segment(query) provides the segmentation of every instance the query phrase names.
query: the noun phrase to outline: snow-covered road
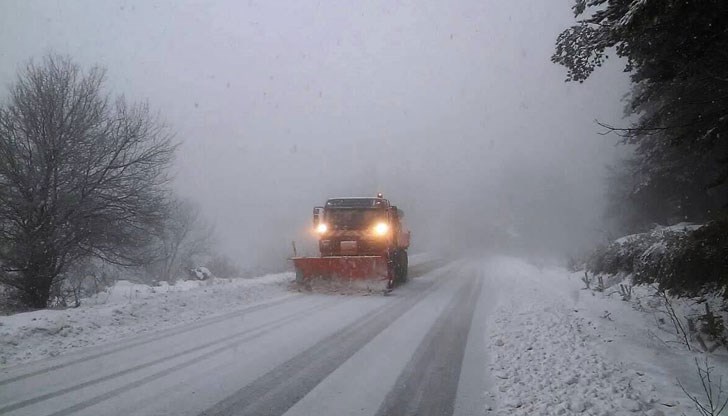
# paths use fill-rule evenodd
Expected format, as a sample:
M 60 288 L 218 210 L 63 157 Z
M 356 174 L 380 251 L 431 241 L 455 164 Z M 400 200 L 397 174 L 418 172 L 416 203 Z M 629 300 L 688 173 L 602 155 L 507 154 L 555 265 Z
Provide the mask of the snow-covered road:
M 472 409 L 483 409 L 485 337 L 473 335 L 488 307 L 485 286 L 476 271 L 459 262 L 434 270 L 424 270 L 389 296 L 334 296 L 299 294 L 277 298 L 223 316 L 50 359 L 15 367 L 0 373 L 0 414 L 23 415 L 168 415 L 395 414 L 451 414 L 472 414 Z M 467 385 L 458 389 L 461 380 Z
M 457 415 L 566 414 L 617 415 L 625 414 L 676 415 L 689 412 L 688 402 L 680 397 L 672 375 L 661 373 L 660 363 L 623 354 L 641 339 L 625 325 L 641 320 L 627 305 L 580 290 L 579 278 L 558 267 L 537 266 L 509 256 L 449 263 L 423 262 L 411 268 L 412 280 L 388 296 L 349 296 L 293 293 L 282 290 L 261 302 L 178 325 L 0 370 L 0 415 Z M 214 302 L 219 293 L 212 291 L 193 295 Z M 606 307 L 614 309 L 615 319 L 600 319 Z M 243 290 L 244 285 L 232 283 L 225 291 Z

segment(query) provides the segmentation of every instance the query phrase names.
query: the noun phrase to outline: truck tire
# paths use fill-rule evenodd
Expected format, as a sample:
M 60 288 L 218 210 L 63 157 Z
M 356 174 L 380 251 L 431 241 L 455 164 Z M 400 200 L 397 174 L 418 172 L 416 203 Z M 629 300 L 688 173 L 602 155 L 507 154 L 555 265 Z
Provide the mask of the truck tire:
M 406 250 L 402 250 L 402 257 L 401 261 L 402 261 L 403 275 L 402 282 L 406 282 L 408 278 L 408 254 Z
M 397 284 L 401 284 L 406 281 L 407 273 L 407 256 L 406 251 L 399 249 L 393 253 L 393 261 L 394 265 L 395 279 Z

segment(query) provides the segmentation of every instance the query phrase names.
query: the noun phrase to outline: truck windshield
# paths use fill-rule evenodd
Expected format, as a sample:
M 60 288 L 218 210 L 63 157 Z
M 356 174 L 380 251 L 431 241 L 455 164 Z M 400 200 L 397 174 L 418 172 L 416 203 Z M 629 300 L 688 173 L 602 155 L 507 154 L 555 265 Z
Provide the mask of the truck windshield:
M 325 211 L 325 221 L 334 229 L 346 227 L 352 229 L 360 229 L 370 227 L 379 221 L 386 220 L 386 211 L 379 209 L 334 209 Z

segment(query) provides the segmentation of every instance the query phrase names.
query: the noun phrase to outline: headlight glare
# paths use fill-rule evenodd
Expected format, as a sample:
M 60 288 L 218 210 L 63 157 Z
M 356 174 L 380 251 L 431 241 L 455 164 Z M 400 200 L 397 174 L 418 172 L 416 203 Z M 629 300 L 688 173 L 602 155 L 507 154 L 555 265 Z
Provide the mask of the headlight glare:
M 379 236 L 383 236 L 387 234 L 389 231 L 389 226 L 387 223 L 381 222 L 377 224 L 376 224 L 373 230 L 375 235 Z

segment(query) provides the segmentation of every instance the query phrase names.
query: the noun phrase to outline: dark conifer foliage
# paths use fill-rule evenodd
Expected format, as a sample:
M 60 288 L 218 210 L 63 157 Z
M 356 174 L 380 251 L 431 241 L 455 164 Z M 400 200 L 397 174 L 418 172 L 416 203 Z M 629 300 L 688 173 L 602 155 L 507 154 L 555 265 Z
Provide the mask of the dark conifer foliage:
M 630 174 L 636 179 L 630 197 L 651 206 L 659 199 L 654 217 L 657 222 L 702 221 L 712 218 L 716 211 L 725 209 L 728 199 L 728 3 L 722 0 L 669 0 L 657 1 L 635 0 L 576 0 L 573 9 L 580 21 L 560 34 L 552 60 L 568 69 L 567 81 L 583 82 L 613 53 L 627 60 L 625 70 L 630 73 L 633 86 L 625 111 L 635 121 L 629 126 L 603 126 L 622 136 L 625 143 L 633 144 L 636 149 L 635 165 Z

